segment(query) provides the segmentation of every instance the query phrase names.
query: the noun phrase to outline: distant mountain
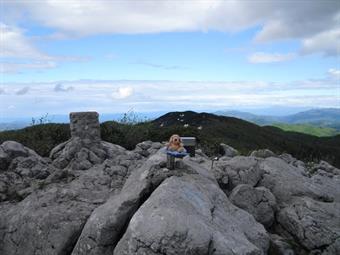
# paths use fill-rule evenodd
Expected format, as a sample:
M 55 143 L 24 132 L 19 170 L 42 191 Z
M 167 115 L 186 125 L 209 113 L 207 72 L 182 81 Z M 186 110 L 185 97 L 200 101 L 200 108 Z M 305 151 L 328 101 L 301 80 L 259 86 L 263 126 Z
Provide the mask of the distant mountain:
M 12 122 L 8 122 L 0 123 L 0 131 L 7 130 L 12 130 L 24 128 L 24 127 L 29 126 L 29 122 L 21 121 L 14 121 Z
M 326 109 L 315 109 L 303 112 L 302 112 L 284 117 L 284 119 L 288 122 L 293 124 L 300 123 L 306 123 L 315 124 L 320 126 L 324 126 L 336 128 L 340 130 L 340 108 L 330 108 Z
M 35 122 L 35 126 L 36 124 L 59 123 L 69 123 L 69 115 L 63 114 L 51 114 L 53 115 L 48 115 L 36 117 L 20 117 L 16 118 L 10 117 L 0 120 L 0 131 L 21 129 L 32 125 L 33 119 Z M 100 122 L 111 121 L 125 122 L 134 123 L 152 120 L 166 113 L 166 112 L 162 111 L 152 112 L 138 112 L 130 111 L 126 113 L 108 113 L 100 114 L 99 118 Z
M 335 129 L 340 131 L 340 108 L 327 108 L 323 109 L 314 109 L 290 115 L 284 116 L 277 116 L 257 115 L 245 112 L 235 111 L 220 111 L 214 113 L 222 116 L 227 116 L 240 118 L 260 125 L 271 125 L 275 123 L 296 124 L 309 124 L 320 127 L 326 127 Z

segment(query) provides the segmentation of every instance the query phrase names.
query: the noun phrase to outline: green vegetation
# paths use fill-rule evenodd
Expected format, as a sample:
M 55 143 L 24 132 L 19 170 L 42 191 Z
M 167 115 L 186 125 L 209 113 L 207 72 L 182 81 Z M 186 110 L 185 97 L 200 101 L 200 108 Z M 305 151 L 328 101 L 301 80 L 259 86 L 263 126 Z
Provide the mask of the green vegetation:
M 332 128 L 315 126 L 311 124 L 293 124 L 277 123 L 273 123 L 275 124 L 271 125 L 279 128 L 285 131 L 289 131 L 302 133 L 316 136 L 320 137 L 333 136 L 339 134 L 340 134 L 336 129 Z
M 198 146 L 206 153 L 211 156 L 215 155 L 219 153 L 219 144 L 223 142 L 230 145 L 240 151 L 241 154 L 247 155 L 253 150 L 267 148 L 276 153 L 290 153 L 295 157 L 307 161 L 317 161 L 321 159 L 326 160 L 336 166 L 340 167 L 340 135 L 329 137 L 318 137 L 295 132 L 286 132 L 278 128 L 270 126 L 261 127 L 246 121 L 235 118 L 219 116 L 205 113 L 183 112 L 184 113 L 174 112 L 165 115 L 153 121 L 131 121 L 127 115 L 121 123 L 112 121 L 101 123 L 101 135 L 103 140 L 120 145 L 128 149 L 133 149 L 137 143 L 147 140 L 158 141 L 167 141 L 172 134 L 176 133 L 182 136 L 193 136 L 197 138 Z M 42 156 L 48 156 L 51 149 L 57 145 L 69 139 L 70 135 L 68 124 L 49 124 L 36 125 L 19 130 L 7 131 L 0 132 L 0 143 L 9 140 L 17 141 L 34 150 Z
M 35 125 L 18 130 L 4 131 L 0 132 L 0 143 L 1 143 L 7 140 L 11 140 L 19 142 L 32 149 L 42 156 L 49 156 L 49 153 L 52 148 L 61 143 L 68 140 L 70 137 L 70 130 L 68 124 L 55 124 L 50 123 L 46 124 L 41 124 Z

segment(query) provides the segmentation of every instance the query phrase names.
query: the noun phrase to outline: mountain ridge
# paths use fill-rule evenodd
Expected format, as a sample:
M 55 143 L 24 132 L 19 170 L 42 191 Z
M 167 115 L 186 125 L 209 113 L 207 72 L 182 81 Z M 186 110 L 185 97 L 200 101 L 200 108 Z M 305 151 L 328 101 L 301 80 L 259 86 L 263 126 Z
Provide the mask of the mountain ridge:
M 236 117 L 261 125 L 270 125 L 275 123 L 298 124 L 311 124 L 316 126 L 333 128 L 340 131 L 340 108 L 325 108 L 321 109 L 313 109 L 301 112 L 294 114 L 283 116 L 260 115 L 254 114 L 248 112 L 236 111 L 218 111 L 214 114 L 225 116 L 229 116 Z

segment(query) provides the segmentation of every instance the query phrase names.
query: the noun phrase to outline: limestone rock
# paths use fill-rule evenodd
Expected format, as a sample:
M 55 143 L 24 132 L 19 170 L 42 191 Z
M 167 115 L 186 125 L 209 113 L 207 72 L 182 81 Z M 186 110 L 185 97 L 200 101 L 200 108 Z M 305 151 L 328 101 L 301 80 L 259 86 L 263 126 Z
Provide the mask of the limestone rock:
M 311 175 L 315 174 L 326 175 L 330 177 L 332 177 L 335 175 L 340 175 L 340 169 L 338 169 L 335 167 L 329 164 L 328 162 L 321 160 L 319 163 L 315 164 L 314 163 L 310 169 L 309 168 L 309 172 Z
M 340 235 L 340 203 L 327 203 L 313 200 L 312 198 L 304 197 L 300 197 L 291 201 L 289 205 L 278 213 L 278 223 L 304 246 L 311 250 L 319 249 L 319 248 L 323 249 L 328 246 L 333 245 L 333 249 L 340 249 L 338 240 Z
M 263 226 L 259 224 L 248 214 L 232 205 L 224 194 L 215 183 L 200 175 L 187 175 L 182 177 L 172 177 L 167 179 L 154 191 L 150 197 L 133 216 L 125 233 L 114 250 L 114 255 L 131 254 L 203 254 L 265 254 L 269 246 L 269 238 Z
M 86 142 L 92 143 L 99 142 L 101 141 L 100 134 L 100 125 L 98 120 L 99 116 L 97 112 L 74 112 L 70 113 L 70 121 L 71 137 L 78 138 Z
M 293 165 L 294 166 L 301 170 L 305 171 L 306 165 L 304 162 L 295 158 L 291 155 L 286 153 L 284 153 L 279 156 L 279 157 L 285 161 L 289 164 Z
M 264 173 L 262 179 L 259 181 L 258 186 L 263 186 L 269 189 L 273 193 L 276 198 L 278 203 L 284 203 L 289 201 L 296 196 L 307 196 L 318 200 L 330 202 L 335 201 L 340 201 L 340 178 L 333 178 L 317 175 L 310 178 L 302 174 L 297 168 L 278 158 L 271 157 L 262 161 L 259 167 Z
M 162 143 L 156 142 L 155 143 L 151 141 L 143 141 L 145 142 L 138 143 L 135 148 L 134 151 L 144 157 L 147 157 L 154 154 L 160 149 L 165 146 Z
M 268 254 L 283 255 L 293 255 L 295 254 L 294 249 L 288 242 L 287 240 L 278 235 L 274 234 L 270 234 L 270 248 Z
M 276 200 L 274 196 L 267 188 L 263 187 L 257 187 L 255 188 L 249 185 L 245 184 L 241 184 L 234 188 L 233 190 L 229 197 L 229 198 L 233 204 L 253 215 L 258 222 L 262 223 L 265 227 L 269 228 L 273 224 L 274 220 L 274 216 L 276 208 Z
M 5 167 L 4 171 L 0 172 L 0 201 L 13 200 L 21 200 L 31 193 L 36 187 L 39 180 L 43 180 L 55 170 L 49 167 L 47 161 L 30 149 L 17 142 L 8 141 L 3 143 L 4 147 L 6 151 L 5 158 L 7 166 Z
M 7 170 L 8 165 L 9 163 L 9 156 L 5 152 L 1 146 L 0 144 L 0 172 Z
M 92 211 L 107 200 L 112 190 L 111 183 L 111 178 L 105 171 L 105 165 L 97 165 L 88 170 L 76 172 L 72 171 L 75 175 L 70 182 L 64 182 L 62 176 L 52 178 L 38 189 L 35 190 L 23 200 L 14 206 L 3 204 L 0 208 L 0 254 L 9 255 L 33 254 L 42 255 L 49 254 L 53 255 L 62 254 L 70 254 L 81 232 L 83 227 Z M 63 177 L 68 178 L 66 172 Z M 59 170 L 58 173 L 65 170 Z
M 165 179 L 173 175 L 182 175 L 184 170 L 177 170 L 169 171 L 168 169 L 164 168 L 166 164 L 166 154 L 160 151 L 159 152 L 150 157 L 140 168 L 132 172 L 131 176 L 127 180 L 121 192 L 117 195 L 113 196 L 104 204 L 96 209 L 88 220 L 74 249 L 72 254 L 108 254 L 112 254 L 113 248 L 118 242 L 125 228 L 133 214 L 137 211 L 139 207 L 157 186 Z
M 20 156 L 25 157 L 29 156 L 29 152 L 27 148 L 21 144 L 17 142 L 13 141 L 4 141 L 1 146 L 4 152 L 12 159 L 13 159 Z
M 261 150 L 256 150 L 251 153 L 250 156 L 253 157 L 263 158 L 272 157 L 276 156 L 277 155 L 270 150 L 268 149 L 259 149 Z
M 220 151 L 222 156 L 233 157 L 238 155 L 240 153 L 237 150 L 230 146 L 226 144 L 222 143 L 220 145 Z
M 102 163 L 105 159 L 113 156 L 116 151 L 122 152 L 122 148 L 101 141 L 100 134 L 100 127 L 98 117 L 98 113 L 94 112 L 78 112 L 76 113 L 71 113 L 70 117 L 71 139 L 55 147 L 50 153 L 50 157 L 53 161 L 54 166 L 61 169 L 68 168 L 75 170 L 85 170 L 90 168 L 94 165 Z
M 8 169 L 8 171 L 12 171 L 25 178 L 25 177 L 39 179 L 44 179 L 51 173 L 47 164 L 41 157 L 30 156 L 28 157 L 18 157 L 13 160 L 12 161 Z
M 214 171 L 219 171 L 218 175 L 228 175 L 228 185 L 227 189 L 230 191 L 239 184 L 248 184 L 254 186 L 260 181 L 264 172 L 259 166 L 261 160 L 254 157 L 236 156 L 231 159 L 232 160 L 226 161 L 217 161 L 214 168 Z

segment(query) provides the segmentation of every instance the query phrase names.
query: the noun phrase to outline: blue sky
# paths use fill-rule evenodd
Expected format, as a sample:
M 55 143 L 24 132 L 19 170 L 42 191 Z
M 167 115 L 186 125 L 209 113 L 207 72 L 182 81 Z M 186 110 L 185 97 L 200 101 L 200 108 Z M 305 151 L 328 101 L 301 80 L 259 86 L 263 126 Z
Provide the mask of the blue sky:
M 66 114 L 71 111 L 95 110 L 101 113 L 125 112 L 132 108 L 136 111 L 179 110 L 189 109 L 198 110 L 210 110 L 272 107 L 340 107 L 340 73 L 339 52 L 340 30 L 340 4 L 336 1 L 289 2 L 285 1 L 161 1 L 51 1 L 11 1 L 1 0 L 0 103 L 0 113 L 2 118 L 17 116 L 37 116 L 48 112 L 52 114 Z

